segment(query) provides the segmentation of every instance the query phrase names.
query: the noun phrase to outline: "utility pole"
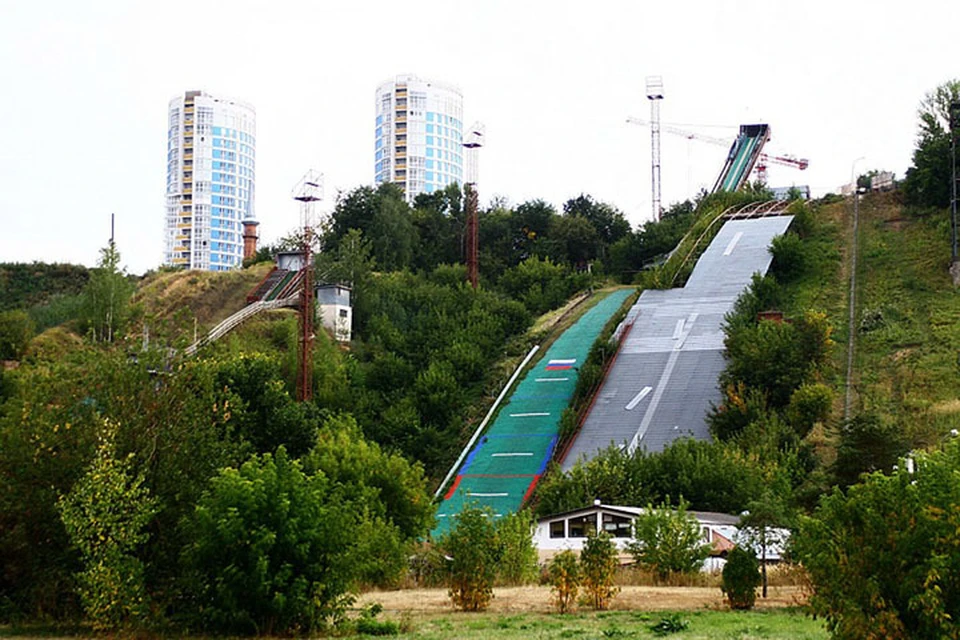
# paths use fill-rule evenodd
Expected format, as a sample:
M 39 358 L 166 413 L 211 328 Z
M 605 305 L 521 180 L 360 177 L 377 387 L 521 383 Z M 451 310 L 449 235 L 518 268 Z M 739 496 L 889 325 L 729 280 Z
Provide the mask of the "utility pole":
M 301 221 L 303 232 L 301 243 L 301 253 L 303 262 L 301 266 L 301 288 L 299 306 L 299 356 L 296 392 L 298 401 L 304 402 L 312 399 L 312 355 L 314 335 L 314 316 L 315 312 L 314 297 L 312 245 L 313 241 L 314 205 L 323 197 L 323 175 L 310 169 L 293 189 L 293 198 L 300 203 Z
M 660 111 L 659 104 L 663 97 L 663 85 L 661 76 L 647 76 L 646 81 L 646 94 L 651 106 L 650 126 L 651 130 L 651 158 L 652 174 L 651 178 L 652 198 L 652 221 L 659 221 L 662 213 L 661 200 L 660 136 Z

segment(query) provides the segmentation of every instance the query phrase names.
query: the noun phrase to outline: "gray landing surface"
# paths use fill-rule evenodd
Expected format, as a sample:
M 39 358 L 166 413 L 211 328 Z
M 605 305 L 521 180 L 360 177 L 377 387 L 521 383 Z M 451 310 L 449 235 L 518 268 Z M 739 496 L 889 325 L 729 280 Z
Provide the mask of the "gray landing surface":
M 600 389 L 581 430 L 562 463 L 563 470 L 569 470 L 579 458 L 589 459 L 612 444 L 632 451 L 638 448 L 657 453 L 679 437 L 691 437 L 702 440 L 710 439 L 706 417 L 712 403 L 720 402 L 718 379 L 724 367 L 722 323 L 725 315 L 756 273 L 766 274 L 771 262 L 769 247 L 773 237 L 784 234 L 792 220 L 792 216 L 727 221 L 697 263 L 685 287 L 681 289 L 644 291 L 626 319 L 627 328 L 617 357 Z

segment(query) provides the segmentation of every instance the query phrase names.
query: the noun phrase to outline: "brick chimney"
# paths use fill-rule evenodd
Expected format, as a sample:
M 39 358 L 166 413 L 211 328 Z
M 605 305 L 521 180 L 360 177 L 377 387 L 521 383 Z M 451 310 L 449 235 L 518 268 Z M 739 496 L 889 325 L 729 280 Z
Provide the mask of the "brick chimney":
M 248 259 L 254 256 L 257 251 L 258 231 L 259 221 L 251 220 L 243 222 L 244 255 L 244 260 Z

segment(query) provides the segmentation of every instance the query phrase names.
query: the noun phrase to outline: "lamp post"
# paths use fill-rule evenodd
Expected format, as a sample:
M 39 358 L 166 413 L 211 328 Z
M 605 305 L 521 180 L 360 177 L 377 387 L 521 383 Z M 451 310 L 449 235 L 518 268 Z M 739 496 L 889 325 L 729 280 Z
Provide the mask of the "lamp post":
M 854 160 L 851 166 L 851 186 L 853 190 L 854 205 L 853 218 L 853 234 L 851 256 L 849 299 L 848 345 L 844 413 L 844 421 L 850 420 L 852 394 L 852 373 L 855 338 L 855 294 L 858 244 L 859 190 L 856 183 L 855 170 L 857 163 L 866 158 L 862 156 Z
M 955 100 L 950 103 L 949 110 L 950 122 L 949 120 L 951 147 L 951 205 L 952 239 L 952 265 L 958 261 L 958 235 L 957 202 L 958 198 L 957 189 L 957 184 L 958 180 L 956 158 L 957 129 L 960 128 L 960 100 Z

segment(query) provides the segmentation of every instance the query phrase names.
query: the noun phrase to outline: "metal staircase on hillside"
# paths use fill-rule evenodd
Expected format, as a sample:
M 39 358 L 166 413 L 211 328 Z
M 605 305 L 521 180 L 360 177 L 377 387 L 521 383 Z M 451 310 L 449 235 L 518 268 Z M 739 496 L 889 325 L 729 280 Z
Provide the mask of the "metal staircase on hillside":
M 205 336 L 189 346 L 184 350 L 184 354 L 188 356 L 194 355 L 200 347 L 215 341 L 222 337 L 251 317 L 263 311 L 286 307 L 296 307 L 299 303 L 299 291 L 295 294 L 287 297 L 270 300 L 261 300 L 252 303 L 225 319 L 217 325 Z

